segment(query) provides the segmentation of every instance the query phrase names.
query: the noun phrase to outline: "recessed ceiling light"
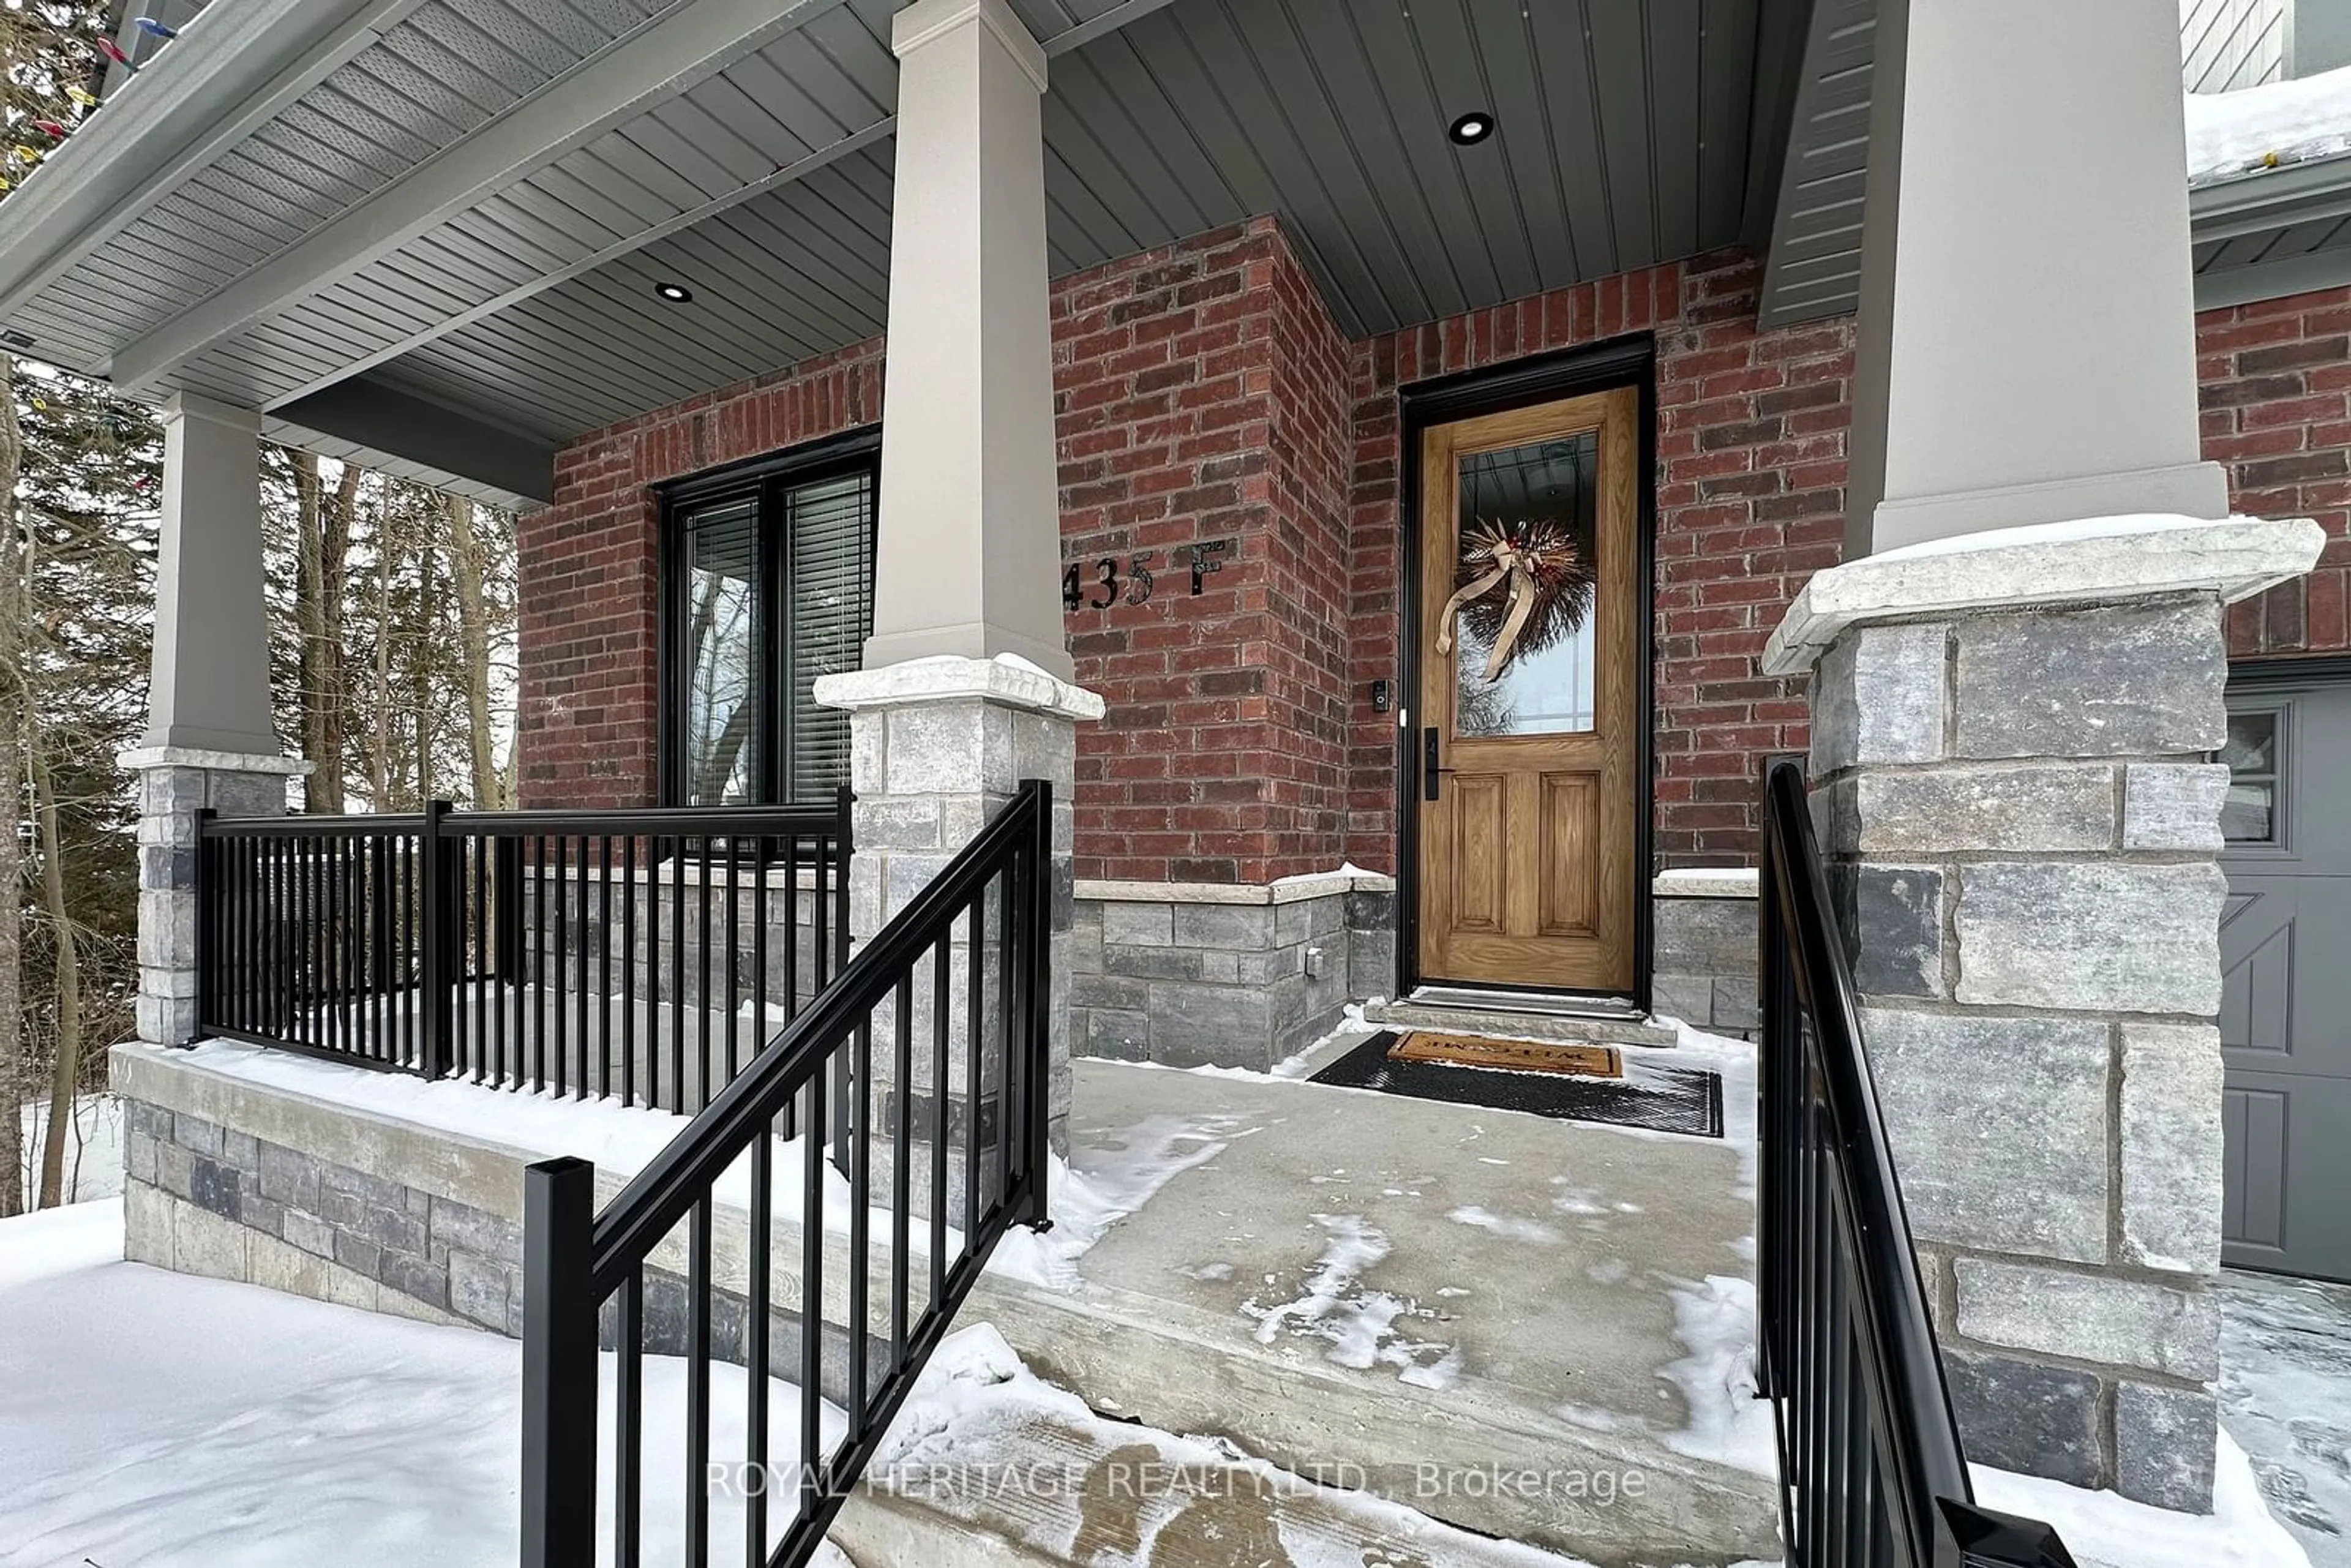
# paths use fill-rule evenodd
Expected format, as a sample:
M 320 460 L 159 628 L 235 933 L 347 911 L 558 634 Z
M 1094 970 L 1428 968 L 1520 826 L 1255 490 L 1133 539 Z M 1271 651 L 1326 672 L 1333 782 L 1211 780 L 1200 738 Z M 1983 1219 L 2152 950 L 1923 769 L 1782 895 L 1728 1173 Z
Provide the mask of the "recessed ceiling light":
M 0 329 L 0 344 L 17 349 L 29 349 L 35 346 L 36 340 L 32 335 L 15 329 Z
M 693 297 L 692 291 L 683 285 L 672 282 L 663 282 L 654 285 L 654 292 L 663 299 L 674 303 L 691 302 Z
M 1449 127 L 1448 137 L 1457 145 L 1468 146 L 1479 143 L 1490 137 L 1495 128 L 1495 118 L 1487 111 L 1470 111 L 1460 116 Z

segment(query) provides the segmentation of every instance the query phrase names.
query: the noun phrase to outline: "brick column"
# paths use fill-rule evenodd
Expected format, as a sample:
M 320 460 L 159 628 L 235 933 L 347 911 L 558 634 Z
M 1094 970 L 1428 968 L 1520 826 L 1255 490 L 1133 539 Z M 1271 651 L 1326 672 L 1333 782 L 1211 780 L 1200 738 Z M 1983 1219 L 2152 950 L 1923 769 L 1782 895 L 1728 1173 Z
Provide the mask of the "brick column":
M 1046 779 L 1052 787 L 1050 1137 L 1056 1153 L 1066 1151 L 1071 1075 L 1070 987 L 1076 723 L 1102 716 L 1102 699 L 1011 657 L 983 660 L 945 655 L 820 679 L 815 698 L 852 714 L 852 785 L 855 793 L 850 922 L 853 940 L 862 946 L 925 887 L 1030 778 Z M 949 1070 L 950 1126 L 961 1126 L 974 1098 L 966 1050 L 971 953 L 960 934 L 950 955 Z M 915 1125 L 924 1126 L 935 1088 L 926 1044 L 932 1038 L 930 986 L 918 975 L 914 1003 Z M 987 977 L 1005 929 L 1001 901 L 990 902 L 980 970 Z M 950 1214 L 961 1211 L 960 1170 L 950 1166 Z M 876 1051 L 876 1082 L 885 1087 L 893 1063 Z M 975 1087 L 984 1108 L 998 1085 L 985 1081 Z M 927 1182 L 915 1182 L 918 1208 L 927 1207 Z M 983 1007 L 995 1006 L 993 991 L 982 990 Z
M 158 1045 L 188 1045 L 197 1038 L 196 829 L 199 811 L 208 809 L 231 817 L 278 815 L 287 811 L 287 780 L 308 774 L 311 764 L 287 757 L 213 751 L 180 747 L 152 747 L 122 753 L 117 763 L 140 777 L 139 873 L 139 993 L 135 1008 L 140 1040 Z
M 2219 1267 L 2222 1186 L 2219 925 L 2227 881 L 2216 862 L 2227 770 L 2208 758 L 2225 740 L 2223 603 L 2306 571 L 2323 542 L 2315 523 L 2128 518 L 2063 530 L 2013 529 L 1853 562 L 1813 578 L 1772 640 L 1764 666 L 1777 675 L 1813 670 L 1813 803 L 1864 1002 L 1864 1027 L 1970 1458 L 2173 1509 L 2210 1510 L 2215 1443 L 2218 1319 L 2206 1288 Z

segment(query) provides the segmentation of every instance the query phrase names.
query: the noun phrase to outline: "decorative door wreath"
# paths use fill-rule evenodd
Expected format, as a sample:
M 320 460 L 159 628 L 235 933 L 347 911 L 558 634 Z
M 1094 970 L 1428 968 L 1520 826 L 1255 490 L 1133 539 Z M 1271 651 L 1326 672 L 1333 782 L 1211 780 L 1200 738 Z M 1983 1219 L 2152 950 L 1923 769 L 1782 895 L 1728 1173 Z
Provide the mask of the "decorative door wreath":
M 1596 580 L 1590 555 L 1565 526 L 1553 519 L 1523 519 L 1514 524 L 1480 518 L 1462 528 L 1455 591 L 1443 610 L 1436 649 L 1440 655 L 1451 653 L 1458 624 L 1489 649 L 1482 678 L 1494 682 L 1518 654 L 1536 653 L 1574 634 L 1584 623 L 1593 601 Z

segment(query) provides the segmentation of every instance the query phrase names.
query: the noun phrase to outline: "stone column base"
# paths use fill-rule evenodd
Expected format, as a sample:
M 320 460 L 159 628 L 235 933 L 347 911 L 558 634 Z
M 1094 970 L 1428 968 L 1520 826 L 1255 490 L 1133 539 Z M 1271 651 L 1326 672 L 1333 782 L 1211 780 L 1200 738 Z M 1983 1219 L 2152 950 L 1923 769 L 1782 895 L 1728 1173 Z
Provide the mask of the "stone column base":
M 1102 699 L 1007 655 L 990 661 L 946 655 L 823 678 L 817 684 L 816 700 L 852 714 L 852 786 L 855 794 L 850 918 L 853 941 L 862 944 L 913 899 L 1015 794 L 1023 779 L 1040 779 L 1052 785 L 1050 1134 L 1053 1150 L 1065 1153 L 1070 1092 L 1071 890 L 1077 722 L 1102 716 Z M 960 935 L 950 954 L 949 1073 L 946 1083 L 951 1128 L 961 1128 L 977 1101 L 981 1128 L 995 1124 L 995 1083 L 969 1082 L 967 1051 L 971 953 Z M 912 1092 L 919 1128 L 935 1089 L 927 1050 L 917 1048 Z M 929 985 L 919 979 L 914 990 L 914 1035 L 926 1046 L 931 1037 Z M 887 1103 L 893 1064 L 876 1031 L 875 1077 Z M 1000 908 L 992 904 L 982 941 L 995 950 L 1005 930 Z M 992 996 L 983 989 L 983 1030 L 995 1019 Z M 927 1183 L 916 1180 L 917 1197 L 927 1207 Z
M 2218 1313 L 2206 1287 L 2219 1268 L 2222 1194 L 2220 919 L 2227 881 L 2216 863 L 2227 769 L 2208 760 L 2225 740 L 2223 603 L 2307 570 L 2323 542 L 2315 524 L 2133 518 L 2054 529 L 2016 529 L 1865 559 L 1820 574 L 1793 605 L 1763 662 L 1771 675 L 1813 672 L 1812 803 L 1864 1003 L 1863 1026 L 1970 1458 L 2193 1512 L 2210 1509 L 2217 1421 Z
M 1394 879 L 1382 873 L 1348 871 L 1293 877 L 1261 885 L 1090 881 L 1077 884 L 1073 965 L 1074 1045 L 1080 1054 L 1185 1067 L 1214 1064 L 1263 1071 L 1322 1037 L 1343 1019 L 1347 1003 L 1392 995 L 1395 984 Z
M 196 855 L 198 813 L 208 809 L 225 817 L 275 816 L 286 813 L 287 780 L 311 772 L 311 763 L 293 758 L 153 746 L 120 754 L 117 765 L 140 775 L 138 994 L 136 1014 L 140 1040 L 161 1045 L 185 1045 L 197 1039 Z

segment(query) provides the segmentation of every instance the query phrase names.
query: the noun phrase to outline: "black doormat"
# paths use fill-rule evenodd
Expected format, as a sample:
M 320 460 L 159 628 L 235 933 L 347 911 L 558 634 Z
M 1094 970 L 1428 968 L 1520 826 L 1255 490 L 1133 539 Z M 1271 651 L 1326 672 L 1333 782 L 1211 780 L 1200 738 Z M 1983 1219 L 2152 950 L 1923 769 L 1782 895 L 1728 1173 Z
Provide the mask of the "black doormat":
M 1384 1030 L 1364 1040 L 1311 1078 L 1310 1082 L 1371 1090 L 1420 1099 L 1704 1137 L 1723 1136 L 1721 1082 L 1719 1074 L 1706 1070 L 1646 1064 L 1627 1053 L 1620 1078 L 1521 1071 L 1391 1059 L 1388 1053 L 1399 1036 Z

